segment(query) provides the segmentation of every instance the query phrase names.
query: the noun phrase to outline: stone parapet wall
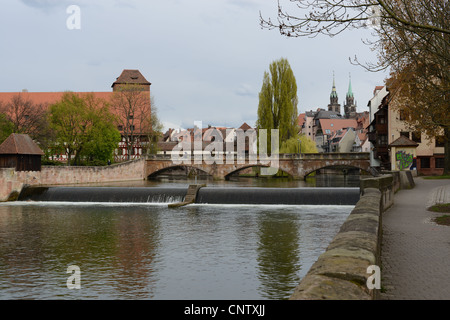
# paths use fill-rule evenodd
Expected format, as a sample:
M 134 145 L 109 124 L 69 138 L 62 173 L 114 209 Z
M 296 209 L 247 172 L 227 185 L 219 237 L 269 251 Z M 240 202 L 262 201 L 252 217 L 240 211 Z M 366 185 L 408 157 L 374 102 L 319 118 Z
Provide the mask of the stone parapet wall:
M 76 184 L 89 183 L 98 183 L 114 181 L 123 181 L 144 179 L 144 166 L 145 162 L 144 158 L 139 160 L 126 162 L 109 166 L 93 167 L 77 167 L 73 166 L 69 167 L 53 166 L 46 166 L 42 167 L 39 185 L 46 185 Z
M 0 169 L 0 202 L 15 200 L 24 186 L 60 185 L 71 184 L 98 183 L 118 181 L 141 180 L 145 179 L 145 158 L 108 166 L 99 167 L 65 166 L 43 166 L 41 171 L 16 171 L 12 168 Z
M 14 168 L 0 168 L 0 202 L 17 200 L 16 199 L 22 189 L 24 184 L 22 180 L 18 177 L 17 173 Z
M 362 179 L 360 185 L 361 195 L 364 196 L 366 192 L 366 190 L 371 189 L 375 189 L 379 190 L 381 195 L 380 204 L 380 208 L 381 212 L 386 210 L 393 205 L 395 192 L 398 190 L 396 186 L 398 185 L 398 178 L 396 175 L 388 174 L 387 175 L 383 175 L 379 177 L 370 178 Z
M 366 188 L 364 194 L 340 229 L 338 233 L 324 252 L 313 265 L 307 274 L 296 288 L 290 299 L 295 300 L 368 300 L 375 299 L 378 294 L 377 290 L 369 290 L 366 284 L 368 277 L 372 275 L 367 272 L 369 266 L 379 265 L 380 260 L 381 228 L 381 213 L 380 206 L 382 195 L 378 189 L 372 188 Z
M 407 171 L 399 171 L 373 178 L 361 179 L 361 197 L 335 237 L 331 242 L 324 253 L 320 256 L 296 288 L 290 298 L 292 300 L 371 300 L 379 298 L 379 289 L 370 289 L 367 285 L 367 281 L 372 275 L 372 271 L 369 267 L 381 265 L 382 217 L 382 213 L 394 204 L 394 195 L 397 190 L 415 187 L 411 172 Z

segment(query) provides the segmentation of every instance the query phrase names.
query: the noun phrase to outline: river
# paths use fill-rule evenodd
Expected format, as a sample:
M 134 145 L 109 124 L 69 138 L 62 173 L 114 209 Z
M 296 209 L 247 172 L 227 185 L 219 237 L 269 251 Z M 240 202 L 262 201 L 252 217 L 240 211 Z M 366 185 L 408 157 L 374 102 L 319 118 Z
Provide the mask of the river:
M 30 202 L 0 203 L 0 299 L 234 299 L 256 300 L 261 299 L 286 299 L 317 258 L 323 252 L 354 206 L 292 205 L 224 205 L 196 204 L 173 209 L 162 203 L 120 203 Z M 226 182 L 205 181 L 210 186 L 224 187 L 231 186 L 311 187 L 311 183 L 286 179 L 254 179 L 244 178 Z M 314 179 L 313 186 L 357 187 L 359 179 L 337 176 Z M 129 183 L 107 184 L 113 186 L 182 186 L 195 181 L 147 181 Z M 67 282 L 73 274 L 68 272 L 68 266 L 78 266 L 80 289 L 69 289 Z

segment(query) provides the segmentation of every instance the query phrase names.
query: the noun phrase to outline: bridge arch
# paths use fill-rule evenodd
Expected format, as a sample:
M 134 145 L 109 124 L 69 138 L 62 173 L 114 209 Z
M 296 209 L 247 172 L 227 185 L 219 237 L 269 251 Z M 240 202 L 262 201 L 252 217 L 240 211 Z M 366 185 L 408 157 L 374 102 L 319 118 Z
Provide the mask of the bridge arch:
M 178 165 L 171 165 L 158 169 L 154 170 L 153 172 L 149 172 L 147 175 L 147 179 L 153 179 L 162 174 L 165 172 L 176 169 L 186 169 L 187 171 L 187 175 L 185 176 L 189 176 L 190 172 L 195 171 L 199 171 L 203 173 L 208 176 L 212 175 L 208 172 L 199 167 L 192 165 L 180 164 Z
M 341 164 L 339 165 L 330 165 L 320 166 L 309 168 L 306 170 L 304 176 L 305 178 L 311 174 L 318 171 L 318 170 L 327 169 L 341 170 L 356 169 L 361 170 L 365 172 L 370 173 L 369 169 L 370 169 L 368 165 L 367 167 L 353 164 Z
M 271 167 L 269 165 L 257 164 L 247 164 L 249 165 L 244 165 L 229 172 L 225 175 L 225 179 L 228 180 L 232 175 L 237 173 L 243 170 L 250 168 L 256 168 L 254 167 L 263 168 L 267 168 Z M 275 168 L 278 170 L 283 172 L 291 177 L 292 177 L 292 174 L 281 168 Z

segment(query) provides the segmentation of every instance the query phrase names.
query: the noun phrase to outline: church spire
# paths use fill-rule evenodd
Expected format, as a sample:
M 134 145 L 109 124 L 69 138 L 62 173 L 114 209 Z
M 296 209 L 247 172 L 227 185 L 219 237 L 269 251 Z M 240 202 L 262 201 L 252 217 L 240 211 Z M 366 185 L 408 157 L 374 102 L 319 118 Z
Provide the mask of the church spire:
M 349 74 L 349 86 L 347 94 L 347 97 L 354 97 L 352 89 L 351 78 L 351 74 Z
M 355 118 L 356 116 L 356 108 L 353 91 L 352 88 L 351 78 L 351 74 L 349 74 L 349 84 L 348 91 L 346 95 L 346 102 L 344 106 L 344 111 L 346 119 L 347 118 Z
M 330 95 L 330 103 L 328 106 L 328 110 L 330 111 L 337 112 L 339 115 L 340 113 L 340 105 L 338 102 L 338 96 L 335 83 L 335 75 L 333 70 L 333 84 L 332 91 Z
M 335 75 L 333 70 L 333 82 L 332 91 L 330 95 L 330 99 L 336 98 L 336 102 L 338 97 L 336 88 L 335 83 Z

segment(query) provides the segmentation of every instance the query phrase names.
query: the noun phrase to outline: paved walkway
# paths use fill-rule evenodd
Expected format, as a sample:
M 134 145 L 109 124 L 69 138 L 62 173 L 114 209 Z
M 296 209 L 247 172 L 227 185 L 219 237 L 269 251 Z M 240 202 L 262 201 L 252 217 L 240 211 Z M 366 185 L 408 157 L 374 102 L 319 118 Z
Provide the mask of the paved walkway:
M 432 222 L 431 218 L 443 215 L 442 213 L 433 213 L 425 209 L 435 203 L 450 203 L 450 180 L 427 180 L 420 178 L 415 178 L 416 188 L 409 190 L 400 190 L 395 196 L 394 205 L 383 214 L 382 265 L 381 269 L 382 287 L 386 291 L 381 294 L 381 299 L 400 300 L 450 300 L 450 226 L 438 225 Z

